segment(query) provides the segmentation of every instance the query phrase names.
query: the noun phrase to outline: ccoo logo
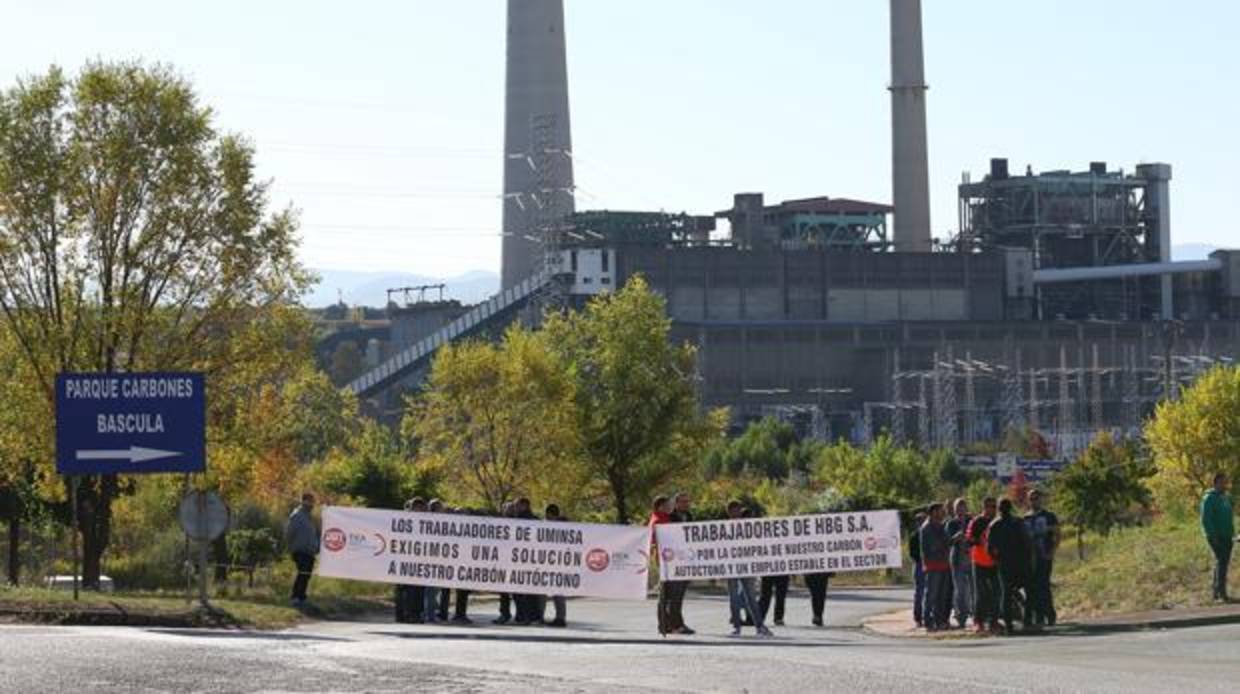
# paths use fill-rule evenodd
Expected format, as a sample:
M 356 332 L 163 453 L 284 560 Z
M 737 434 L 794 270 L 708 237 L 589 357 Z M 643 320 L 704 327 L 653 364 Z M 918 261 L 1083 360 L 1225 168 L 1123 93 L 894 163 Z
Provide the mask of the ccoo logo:
M 586 565 L 592 572 L 601 572 L 607 569 L 610 563 L 610 557 L 606 550 L 600 548 L 596 548 L 590 550 L 586 555 Z
M 347 543 L 347 536 L 340 528 L 332 528 L 325 531 L 323 535 L 323 545 L 328 551 L 337 552 L 343 549 Z

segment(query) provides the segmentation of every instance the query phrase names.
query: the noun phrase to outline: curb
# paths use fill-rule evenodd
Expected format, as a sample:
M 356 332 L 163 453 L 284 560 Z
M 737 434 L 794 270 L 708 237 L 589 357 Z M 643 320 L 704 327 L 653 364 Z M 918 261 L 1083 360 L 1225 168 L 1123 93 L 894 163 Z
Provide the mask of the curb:
M 1134 632 L 1240 624 L 1240 610 L 1217 614 L 1201 614 L 1178 617 L 1174 616 L 1152 619 L 1132 619 L 1124 622 L 1122 616 L 1098 621 L 1077 621 L 1063 622 L 1039 632 L 1016 635 L 1032 636 L 1085 635 Z M 870 617 L 862 622 L 862 629 L 870 634 L 890 638 L 917 639 L 936 641 L 947 640 L 958 640 L 973 637 L 973 633 L 966 631 L 949 631 L 934 635 L 909 628 L 901 632 L 877 628 L 875 624 L 884 620 L 889 620 L 896 615 L 906 615 L 909 610 L 903 609 Z

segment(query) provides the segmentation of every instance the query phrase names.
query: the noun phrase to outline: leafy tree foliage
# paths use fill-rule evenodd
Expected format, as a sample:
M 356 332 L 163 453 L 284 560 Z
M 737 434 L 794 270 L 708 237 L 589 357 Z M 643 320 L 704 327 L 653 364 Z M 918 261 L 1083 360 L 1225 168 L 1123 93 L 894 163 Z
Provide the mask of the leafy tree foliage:
M 705 472 L 708 477 L 727 476 L 737 476 L 748 473 L 774 480 L 783 480 L 794 474 L 805 475 L 809 473 L 821 444 L 811 440 L 804 441 L 800 440 L 791 424 L 769 417 L 750 423 L 739 437 L 718 444 L 709 449 L 705 458 Z
M 592 475 L 606 484 L 614 506 L 616 522 L 627 522 L 645 510 L 646 500 L 695 468 L 703 450 L 721 436 L 721 416 L 701 411 L 695 384 L 695 350 L 689 345 L 673 345 L 669 339 L 670 323 L 663 301 L 640 276 L 630 279 L 620 291 L 595 297 L 583 311 L 549 316 L 543 329 L 551 346 L 568 365 L 575 382 L 573 411 L 586 465 Z
M 864 451 L 845 442 L 840 442 L 824 448 L 819 457 L 816 475 L 818 480 L 848 500 L 850 508 L 873 509 L 906 509 L 923 505 L 932 499 L 938 488 L 936 469 L 927 456 L 910 447 L 899 447 L 885 436 L 878 439 L 869 449 Z
M 574 413 L 575 384 L 561 357 L 548 346 L 545 336 L 514 325 L 498 344 L 471 342 L 445 347 L 435 358 L 426 391 L 411 402 L 403 424 L 406 437 L 417 442 L 420 461 L 437 471 L 462 504 L 481 506 L 493 512 L 519 494 L 556 499 L 567 509 L 570 502 L 563 494 L 579 496 L 583 478 Z
M 1176 400 L 1165 401 L 1159 405 L 1154 416 L 1145 426 L 1145 439 L 1156 461 L 1157 473 L 1151 481 L 1158 505 L 1165 510 L 1182 509 L 1192 506 L 1203 490 L 1211 486 L 1214 473 L 1225 472 L 1233 479 L 1240 479 L 1240 367 L 1216 367 L 1202 376 Z
M 419 474 L 409 456 L 403 451 L 395 434 L 380 424 L 372 421 L 365 423 L 349 444 L 333 450 L 324 460 L 303 470 L 302 478 L 305 488 L 317 491 L 325 503 L 365 506 L 375 508 L 400 509 L 408 498 L 416 494 L 429 495 L 432 490 L 430 478 Z
M 1137 446 L 1131 441 L 1117 442 L 1107 431 L 1098 435 L 1082 455 L 1056 476 L 1053 483 L 1053 496 L 1060 511 L 1081 529 L 1106 535 L 1128 515 L 1134 506 L 1148 507 L 1152 497 L 1144 481 L 1154 473 L 1153 464 L 1143 459 Z
M 72 80 L 57 68 L 23 81 L 0 95 L 0 317 L 14 337 L 36 388 L 51 402 L 56 372 L 203 370 L 212 375 L 238 366 L 235 337 L 257 318 L 297 300 L 309 279 L 295 259 L 295 224 L 291 213 L 267 214 L 268 185 L 254 179 L 253 148 L 240 137 L 220 134 L 213 128 L 210 108 L 200 104 L 188 83 L 168 69 L 128 63 L 90 63 Z M 124 487 L 114 474 L 83 479 L 79 499 L 79 529 L 84 539 L 84 584 L 97 587 L 102 557 L 110 539 L 112 502 Z

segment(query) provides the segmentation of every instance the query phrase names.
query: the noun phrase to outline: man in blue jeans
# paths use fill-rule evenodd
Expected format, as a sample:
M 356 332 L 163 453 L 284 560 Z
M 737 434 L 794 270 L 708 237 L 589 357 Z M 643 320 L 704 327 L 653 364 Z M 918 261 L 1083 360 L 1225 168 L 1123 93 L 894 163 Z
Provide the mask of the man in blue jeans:
M 759 608 L 759 602 L 756 598 L 756 580 L 752 577 L 728 579 L 728 587 L 730 614 L 730 621 L 733 627 L 732 636 L 740 636 L 744 620 L 741 615 L 741 609 L 745 610 L 752 620 L 759 636 L 772 636 L 771 632 L 763 623 L 764 616 Z M 739 500 L 733 500 L 728 503 L 727 514 L 729 519 L 742 519 L 745 509 Z
M 944 526 L 945 514 L 944 503 L 935 503 L 930 506 L 928 518 L 919 531 L 920 537 L 921 564 L 926 576 L 926 587 L 922 612 L 924 626 L 929 631 L 936 631 L 948 628 L 950 624 L 950 606 L 951 572 L 949 560 L 949 539 Z
M 925 589 L 925 575 L 921 560 L 920 537 L 920 529 L 925 522 L 927 517 L 925 512 L 919 511 L 914 516 L 913 529 L 908 542 L 908 552 L 913 564 L 914 584 L 913 615 L 915 624 L 919 627 L 923 626 L 923 613 Z

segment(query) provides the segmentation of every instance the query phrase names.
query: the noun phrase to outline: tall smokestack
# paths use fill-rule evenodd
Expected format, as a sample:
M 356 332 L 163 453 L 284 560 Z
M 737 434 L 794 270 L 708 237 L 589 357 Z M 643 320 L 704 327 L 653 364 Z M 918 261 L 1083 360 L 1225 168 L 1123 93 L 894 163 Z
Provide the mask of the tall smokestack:
M 538 238 L 542 228 L 574 212 L 573 181 L 564 30 L 563 0 L 509 0 L 507 11 L 507 56 L 506 65 L 504 191 L 501 283 L 503 288 L 511 287 L 537 271 L 541 264 L 540 245 L 529 238 Z
M 896 251 L 925 252 L 931 251 L 926 113 L 921 8 L 921 0 L 890 0 L 891 23 L 892 99 L 892 149 L 893 163 L 894 245 Z

